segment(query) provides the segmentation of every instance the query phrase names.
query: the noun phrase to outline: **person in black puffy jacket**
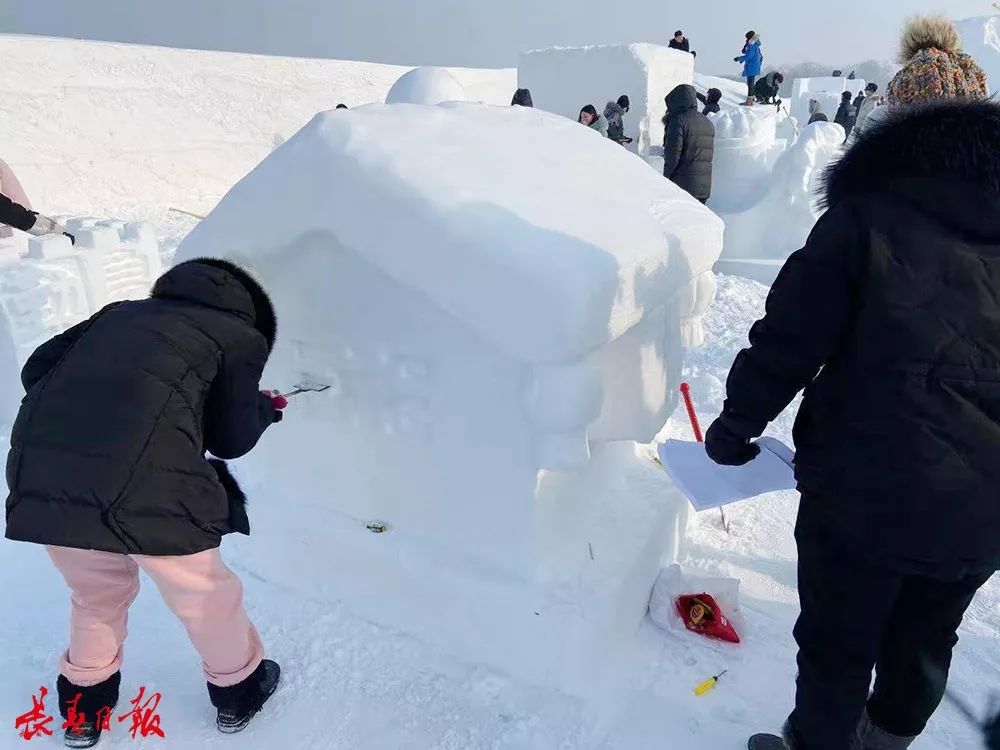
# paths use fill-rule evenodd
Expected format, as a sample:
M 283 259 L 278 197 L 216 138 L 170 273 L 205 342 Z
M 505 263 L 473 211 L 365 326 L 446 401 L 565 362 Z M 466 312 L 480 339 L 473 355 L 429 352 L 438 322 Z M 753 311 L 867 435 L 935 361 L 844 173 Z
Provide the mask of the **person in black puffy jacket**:
M 73 624 L 69 648 L 61 662 L 58 686 L 61 711 L 78 692 L 93 711 L 116 702 L 127 609 L 139 587 L 138 569 L 145 570 L 185 626 L 202 659 L 220 730 L 237 731 L 261 706 L 277 683 L 278 665 L 264 658 L 260 639 L 243 609 L 240 581 L 222 562 L 218 552 L 223 534 L 250 532 L 243 494 L 221 460 L 248 454 L 268 427 L 281 418 L 282 399 L 260 390 L 259 381 L 276 336 L 275 314 L 266 293 L 245 271 L 226 261 L 203 259 L 180 264 L 158 279 L 149 299 L 116 303 L 37 348 L 22 370 L 26 394 L 12 432 L 7 468 L 6 538 L 44 545 L 73 592 Z M 101 727 L 88 727 L 96 742 Z
M 942 698 L 958 627 L 975 594 L 1000 567 L 1000 167 L 1000 105 L 990 101 L 954 100 L 897 109 L 883 122 L 864 131 L 826 176 L 826 209 L 803 248 L 790 256 L 768 294 L 765 316 L 750 331 L 750 346 L 738 355 L 729 375 L 724 410 L 706 434 L 706 450 L 720 464 L 741 464 L 756 456 L 753 440 L 804 390 L 795 426 L 795 472 L 801 496 L 797 526 L 801 616 L 795 628 L 799 671 L 796 705 L 785 731 L 788 747 L 825 750 L 853 747 L 903 750 L 920 734 Z M 873 667 L 878 678 L 869 697 Z
M 707 115 L 720 112 L 721 108 L 720 104 L 722 97 L 722 91 L 717 88 L 709 88 L 705 95 L 697 93 L 698 101 L 703 104 L 702 114 Z
M 683 83 L 674 89 L 666 96 L 667 113 L 664 119 L 665 132 L 664 139 L 664 175 L 704 204 L 711 194 L 715 130 L 710 120 L 698 111 L 697 93 L 693 86 Z

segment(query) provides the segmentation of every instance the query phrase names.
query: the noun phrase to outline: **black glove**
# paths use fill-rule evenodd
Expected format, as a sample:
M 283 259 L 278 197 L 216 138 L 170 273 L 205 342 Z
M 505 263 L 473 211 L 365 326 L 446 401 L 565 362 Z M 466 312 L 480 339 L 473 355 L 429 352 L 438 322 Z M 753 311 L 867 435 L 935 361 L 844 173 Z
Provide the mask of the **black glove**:
M 741 58 L 739 57 L 735 57 L 733 61 L 738 63 L 741 62 Z
M 732 431 L 720 417 L 710 427 L 705 437 L 706 452 L 712 460 L 718 464 L 726 466 L 741 466 L 756 458 L 760 451 L 758 445 Z

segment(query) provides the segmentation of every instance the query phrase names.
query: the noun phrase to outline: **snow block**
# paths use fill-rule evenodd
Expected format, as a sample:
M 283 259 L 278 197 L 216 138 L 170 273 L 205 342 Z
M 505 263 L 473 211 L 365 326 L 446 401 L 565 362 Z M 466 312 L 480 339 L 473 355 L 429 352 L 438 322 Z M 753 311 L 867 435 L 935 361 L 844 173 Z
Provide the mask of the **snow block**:
M 662 118 L 666 111 L 664 97 L 677 85 L 694 83 L 694 56 L 650 43 L 583 47 L 558 47 L 527 52 L 520 55 L 518 63 L 518 86 L 530 89 L 535 107 L 576 120 L 582 107 L 591 103 L 602 113 L 607 101 L 615 101 L 622 93 L 630 96 L 631 108 L 625 119 L 625 134 L 637 138 L 638 153 L 646 154 L 651 146 L 663 145 Z
M 407 72 L 391 87 L 386 97 L 385 104 L 411 104 L 434 105 L 451 101 L 466 101 L 466 93 L 457 79 L 447 69 L 432 67 L 420 67 Z
M 803 124 L 807 123 L 810 117 L 809 110 L 809 99 L 816 99 L 821 105 L 830 122 L 834 120 L 843 92 L 847 91 L 851 93 L 852 99 L 865 89 L 866 81 L 862 79 L 849 79 L 842 77 L 818 77 L 814 78 L 798 78 L 793 83 L 793 89 L 790 105 L 791 115 Z
M 273 299 L 281 330 L 264 379 L 282 389 L 306 379 L 331 384 L 328 392 L 297 396 L 282 423 L 240 467 L 254 497 L 255 544 L 289 553 L 261 559 L 259 574 L 314 594 L 321 590 L 367 615 L 476 661 L 581 695 L 608 684 L 617 660 L 633 641 L 661 560 L 675 553 L 687 504 L 653 463 L 637 455 L 634 441 L 651 441 L 675 407 L 681 357 L 681 319 L 699 308 L 688 292 L 710 271 L 721 250 L 723 224 L 713 213 L 616 144 L 575 123 L 535 109 L 450 104 L 446 106 L 378 105 L 320 115 L 243 179 L 178 247 L 177 261 L 222 254 L 256 274 Z M 291 226 L 266 220 L 275 210 L 273 184 L 303 222 Z M 594 174 L 630 189 L 621 193 L 592 190 Z M 373 519 L 389 525 L 389 533 L 373 535 L 366 527 Z

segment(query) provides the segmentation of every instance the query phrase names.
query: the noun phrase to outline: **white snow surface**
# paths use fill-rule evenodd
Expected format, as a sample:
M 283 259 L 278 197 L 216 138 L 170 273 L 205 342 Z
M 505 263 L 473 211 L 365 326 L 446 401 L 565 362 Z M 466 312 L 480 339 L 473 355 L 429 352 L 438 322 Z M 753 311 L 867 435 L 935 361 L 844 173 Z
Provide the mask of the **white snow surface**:
M 446 69 L 431 67 L 420 67 L 405 73 L 392 87 L 386 97 L 386 104 L 413 104 L 434 105 L 446 102 L 465 101 L 467 97 L 466 92 L 455 76 Z
M 248 216 L 264 216 L 275 209 L 275 186 L 281 185 L 281 202 L 297 215 L 294 232 L 329 231 L 395 279 L 409 282 L 513 355 L 529 361 L 557 363 L 588 352 L 622 335 L 640 321 L 643 311 L 653 309 L 715 263 L 723 225 L 710 212 L 615 143 L 573 122 L 536 109 L 457 104 L 446 106 L 389 105 L 323 113 L 231 191 L 226 201 L 242 208 L 211 215 L 189 238 L 183 257 L 194 257 L 213 248 L 229 248 L 250 258 L 288 245 L 290 228 L 281 222 L 247 222 Z M 599 173 L 604 184 L 630 186 L 627 191 L 594 190 L 593 175 Z M 681 275 L 666 272 L 671 261 L 686 269 Z M 421 242 L 419 252 L 406 252 L 409 242 Z
M 778 729 L 793 700 L 795 667 L 791 629 L 796 615 L 794 527 L 795 493 L 765 497 L 729 509 L 733 534 L 722 532 L 713 513 L 692 517 L 679 562 L 698 573 L 740 577 L 745 643 L 739 648 L 675 638 L 644 622 L 638 632 L 640 658 L 626 665 L 631 687 L 619 701 L 594 704 L 540 688 L 369 621 L 315 586 L 270 575 L 301 541 L 276 534 L 261 544 L 262 527 L 287 513 L 288 500 L 302 494 L 294 483 L 276 495 L 262 495 L 248 482 L 254 538 L 226 538 L 222 554 L 244 580 L 247 604 L 271 655 L 282 663 L 285 680 L 263 714 L 235 741 L 250 748 L 280 746 L 304 750 L 416 748 L 439 750 L 650 750 L 668 747 L 742 748 L 749 733 Z M 0 84 L 0 143 L 36 205 L 52 211 L 162 220 L 168 203 L 187 198 L 192 209 L 209 210 L 235 179 L 266 154 L 276 119 L 295 130 L 317 110 L 339 102 L 379 101 L 403 70 L 334 63 L 337 75 L 314 84 L 312 100 L 300 90 L 288 91 L 262 73 L 272 64 L 301 72 L 313 62 L 212 54 L 202 70 L 187 53 L 150 48 L 0 37 L 0 59 L 7 74 Z M 0 717 L 7 725 L 0 735 L 0 748 L 19 746 L 12 719 L 29 709 L 40 684 L 54 691 L 56 661 L 65 644 L 69 607 L 66 588 L 41 548 L 0 540 L 0 583 L 6 595 L 0 609 Z M 216 732 L 197 657 L 150 582 L 146 580 L 131 615 L 122 693 L 125 702 L 143 685 L 164 695 L 159 709 L 167 740 L 132 741 L 118 724 L 101 745 L 107 750 L 141 747 L 190 750 L 229 743 Z M 719 276 L 719 292 L 705 319 L 706 345 L 690 353 L 683 368 L 705 425 L 722 407 L 725 376 L 754 319 L 762 313 L 767 287 L 742 278 Z M 1000 580 L 994 578 L 977 596 L 963 624 L 952 670 L 951 688 L 981 708 L 1000 681 Z M 979 747 L 976 735 L 947 703 L 914 746 L 917 750 L 955 750 Z M 183 122 L 203 126 L 174 129 L 156 124 L 187 108 L 183 78 L 217 81 Z M 662 471 L 619 455 L 629 473 L 649 480 L 644 494 L 653 502 L 662 491 Z M 162 245 L 173 246 L 195 222 L 176 216 L 160 225 Z M 695 699 L 692 687 L 726 667 L 730 670 L 716 692 Z M 680 410 L 669 420 L 660 437 L 689 437 L 687 418 Z M 771 426 L 770 434 L 789 441 L 795 404 Z M 357 98 L 338 93 L 319 103 L 334 78 Z M 370 456 L 391 468 L 395 455 Z M 57 740 L 34 740 L 39 747 L 56 747 Z M 488 85 L 496 73 L 473 74 Z M 652 458 L 652 448 L 640 448 L 635 456 Z

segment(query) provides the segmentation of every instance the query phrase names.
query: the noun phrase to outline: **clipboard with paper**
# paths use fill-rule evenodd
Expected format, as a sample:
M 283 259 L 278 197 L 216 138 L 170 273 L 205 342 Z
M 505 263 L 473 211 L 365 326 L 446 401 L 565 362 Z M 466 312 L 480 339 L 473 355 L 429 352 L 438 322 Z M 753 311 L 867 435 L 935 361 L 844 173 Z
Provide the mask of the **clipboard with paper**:
M 752 461 L 740 467 L 719 466 L 708 457 L 703 443 L 669 439 L 658 447 L 658 455 L 665 470 L 681 491 L 698 511 L 714 509 L 771 492 L 795 489 L 794 452 L 778 439 L 766 437 L 756 441 L 761 449 L 759 455 Z

